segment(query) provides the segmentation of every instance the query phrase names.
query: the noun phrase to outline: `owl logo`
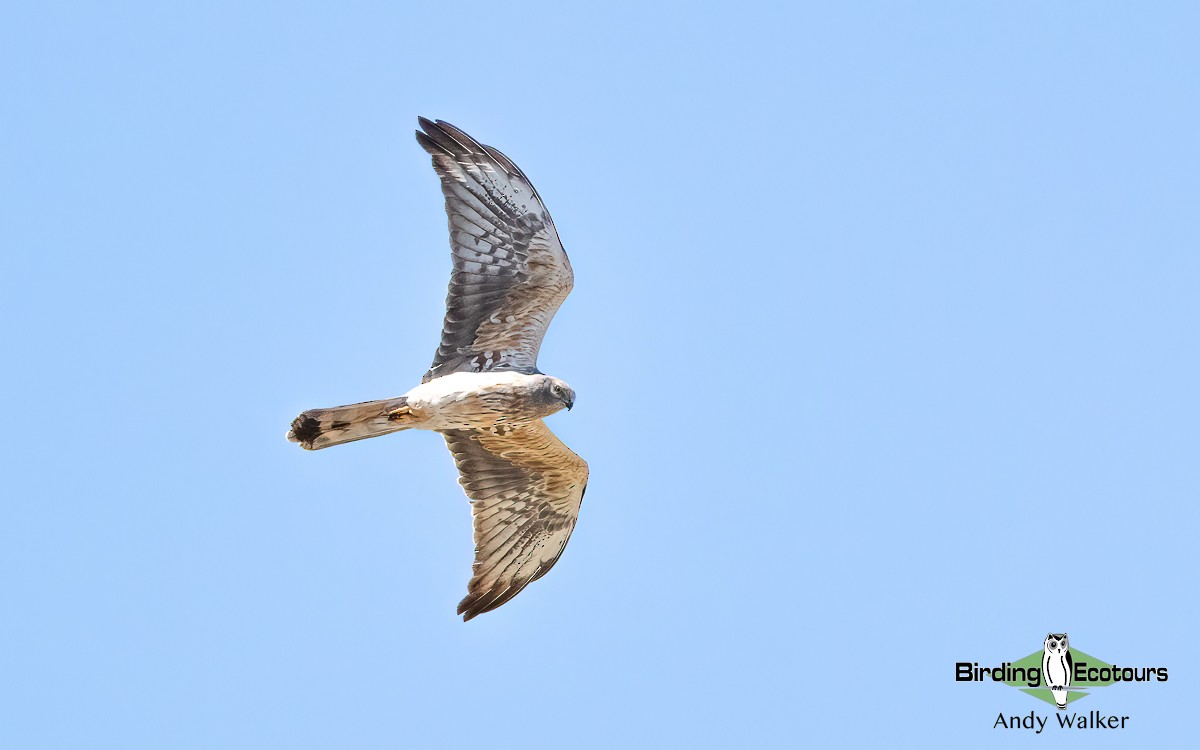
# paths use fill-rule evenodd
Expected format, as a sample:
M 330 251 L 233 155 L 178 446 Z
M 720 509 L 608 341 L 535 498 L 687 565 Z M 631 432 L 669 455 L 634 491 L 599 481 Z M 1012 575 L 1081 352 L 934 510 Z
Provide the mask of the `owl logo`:
M 1042 682 L 1052 691 L 1057 709 L 1062 710 L 1066 709 L 1073 671 L 1073 662 L 1070 652 L 1069 640 L 1066 633 L 1060 634 L 1047 634 L 1044 644 L 1044 652 L 1042 660 Z

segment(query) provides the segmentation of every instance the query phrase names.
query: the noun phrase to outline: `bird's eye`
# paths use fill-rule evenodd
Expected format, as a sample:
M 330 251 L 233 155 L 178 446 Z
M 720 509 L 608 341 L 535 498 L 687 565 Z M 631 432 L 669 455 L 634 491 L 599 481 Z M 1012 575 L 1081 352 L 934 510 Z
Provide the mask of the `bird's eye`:
M 561 387 L 557 385 L 553 385 L 552 388 L 552 392 L 556 395 L 562 396 L 562 391 Z

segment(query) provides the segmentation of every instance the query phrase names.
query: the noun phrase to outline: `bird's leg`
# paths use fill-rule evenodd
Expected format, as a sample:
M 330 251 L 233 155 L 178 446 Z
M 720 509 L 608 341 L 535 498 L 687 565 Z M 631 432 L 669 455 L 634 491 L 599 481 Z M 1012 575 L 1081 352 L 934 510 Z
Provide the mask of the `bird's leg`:
M 418 417 L 408 405 L 404 405 L 386 413 L 387 419 L 391 422 L 402 424 L 409 424 L 418 420 Z

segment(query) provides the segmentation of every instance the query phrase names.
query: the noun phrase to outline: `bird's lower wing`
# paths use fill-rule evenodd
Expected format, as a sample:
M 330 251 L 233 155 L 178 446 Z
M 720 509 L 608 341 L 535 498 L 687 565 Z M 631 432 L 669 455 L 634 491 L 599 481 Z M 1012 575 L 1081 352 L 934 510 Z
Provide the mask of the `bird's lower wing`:
M 540 419 L 524 425 L 489 429 L 447 431 L 443 433 L 460 472 L 460 481 L 473 506 L 475 558 L 467 595 L 457 607 L 465 621 L 496 608 L 510 600 L 528 584 L 545 574 L 559 559 L 574 528 L 587 483 L 588 464 L 566 447 Z

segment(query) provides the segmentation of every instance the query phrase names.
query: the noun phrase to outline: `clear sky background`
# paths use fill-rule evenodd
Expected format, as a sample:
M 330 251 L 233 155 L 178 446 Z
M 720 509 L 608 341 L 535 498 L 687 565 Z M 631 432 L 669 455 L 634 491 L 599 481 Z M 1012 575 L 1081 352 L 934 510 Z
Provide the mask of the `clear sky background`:
M 1167 666 L 1168 683 L 1109 686 L 1075 705 L 1131 717 L 1127 730 L 1057 736 L 1056 743 L 1178 745 L 1195 741 L 1200 278 L 1200 15 L 1192 4 L 996 3 L 705 5 L 468 3 L 7 4 L 0 13 L 0 303 L 3 323 L 3 502 L 0 506 L 0 747 L 15 748 L 781 747 L 798 744 L 1011 746 L 1019 732 L 991 728 L 997 715 L 1053 711 L 1004 685 L 954 683 L 955 661 L 997 665 L 1040 649 L 1046 631 L 1068 631 L 1074 647 L 1121 666 Z M 548 421 L 593 471 L 578 529 L 557 568 L 503 608 L 464 625 L 454 614 L 471 569 L 470 511 L 439 435 L 412 432 L 310 454 L 283 440 L 299 410 L 399 395 L 418 382 L 436 347 L 450 262 L 438 181 L 412 135 L 418 114 L 450 121 L 515 158 L 546 198 L 576 271 L 576 287 L 549 330 L 540 365 L 578 390 L 577 407 Z

